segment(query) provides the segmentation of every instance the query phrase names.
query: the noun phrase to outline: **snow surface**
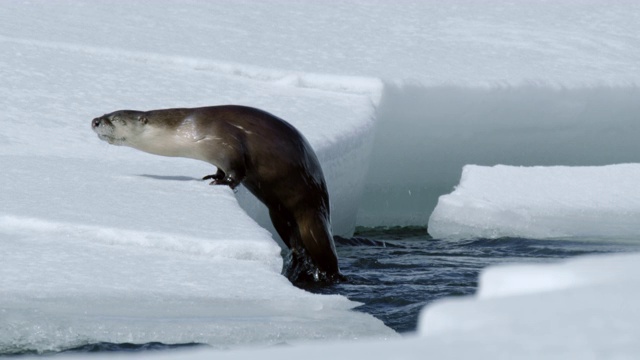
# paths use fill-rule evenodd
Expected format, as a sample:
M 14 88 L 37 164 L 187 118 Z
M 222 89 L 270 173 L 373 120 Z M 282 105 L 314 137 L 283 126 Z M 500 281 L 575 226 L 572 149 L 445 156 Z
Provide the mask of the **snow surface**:
M 528 2 L 455 0 L 450 1 L 404 0 L 400 3 L 378 0 L 333 1 L 329 3 L 290 0 L 186 1 L 156 0 L 153 5 L 143 1 L 44 0 L 24 2 L 6 2 L 2 4 L 3 16 L 2 35 L 27 39 L 133 50 L 163 55 L 210 59 L 228 63 L 240 63 L 296 72 L 363 76 L 423 83 L 429 85 L 453 84 L 464 85 L 517 84 L 528 81 L 570 85 L 610 84 L 614 85 L 633 84 L 640 75 L 639 49 L 640 4 L 634 1 L 618 0 L 603 2 L 594 0 L 532 1 Z M 55 25 L 48 31 L 42 31 L 49 25 Z
M 405 224 L 424 225 L 441 195 L 449 193 L 458 180 L 463 165 L 601 165 L 639 161 L 640 143 L 636 142 L 640 70 L 640 3 L 632 1 L 567 0 L 563 1 L 452 1 L 404 0 L 399 4 L 385 0 L 364 0 L 320 2 L 286 0 L 196 1 L 137 1 L 41 0 L 26 2 L 3 2 L 1 10 L 0 41 L 4 44 L 17 43 L 77 49 L 95 57 L 108 56 L 136 60 L 140 63 L 197 69 L 199 73 L 222 73 L 289 86 L 371 94 L 377 106 L 374 150 L 369 159 L 372 164 L 364 185 L 365 200 L 358 204 L 358 223 L 368 226 Z M 169 106 L 163 96 L 153 103 L 150 96 L 137 96 L 125 103 L 135 108 Z M 194 95 L 190 92 L 170 97 L 174 104 L 195 103 Z M 169 76 L 155 88 L 166 89 L 162 85 L 181 78 Z M 211 97 L 197 104 L 211 104 L 216 99 Z
M 144 109 L 235 103 L 259 107 L 285 118 L 301 130 L 318 152 L 332 193 L 335 233 L 348 235 L 353 229 L 373 136 L 373 106 L 381 84 L 376 80 L 314 75 L 298 77 L 309 83 L 318 82 L 328 89 L 300 86 L 300 81 L 283 81 L 267 69 L 264 77 L 235 75 L 235 70 L 220 70 L 216 62 L 119 48 L 104 48 L 86 29 L 84 42 L 70 43 L 55 30 L 68 24 L 55 17 L 36 18 L 49 12 L 47 1 L 35 10 L 27 3 L 8 3 L 1 6 L 35 11 L 28 22 L 23 15 L 24 27 L 2 27 L 0 66 L 3 131 L 0 140 L 0 239 L 3 257 L 0 263 L 0 352 L 57 350 L 97 341 L 144 343 L 154 341 L 169 343 L 202 342 L 221 349 L 244 345 L 292 343 L 314 339 L 352 339 L 370 336 L 389 338 L 398 335 L 372 316 L 350 310 L 359 305 L 341 296 L 316 296 L 293 287 L 280 273 L 282 262 L 280 248 L 269 233 L 245 212 L 259 220 L 261 210 L 243 189 L 238 193 L 239 203 L 229 188 L 211 186 L 197 179 L 216 170 L 208 164 L 187 159 L 161 158 L 126 148 L 117 148 L 100 141 L 90 128 L 90 119 L 119 108 Z M 59 34 L 57 40 L 20 39 L 34 26 L 43 34 Z M 2 21 L 14 19 L 6 12 L 1 12 Z
M 442 300 L 427 307 L 420 316 L 418 335 L 384 341 L 362 341 L 315 343 L 296 346 L 226 351 L 199 350 L 136 354 L 136 359 L 250 359 L 258 358 L 268 360 L 345 358 L 390 359 L 423 359 L 427 358 L 448 359 L 476 358 L 481 359 L 636 359 L 640 351 L 640 344 L 637 340 L 640 333 L 640 313 L 637 306 L 638 291 L 640 284 L 637 275 L 640 254 L 620 254 L 603 256 L 588 256 L 551 264 L 493 266 L 483 271 L 480 278 L 479 291 L 476 296 Z M 132 357 L 120 354 L 123 359 Z M 113 354 L 101 356 L 113 358 Z
M 334 232 L 348 236 L 355 225 L 425 224 L 439 196 L 448 193 L 457 182 L 463 165 L 601 165 L 639 161 L 640 8 L 638 2 L 576 0 L 557 2 L 404 1 L 399 5 L 385 0 L 314 3 L 302 1 L 147 2 L 43 0 L 0 3 L 0 102 L 2 106 L 0 142 L 0 247 L 0 350 L 54 350 L 88 342 L 206 342 L 217 348 L 294 343 L 315 339 L 393 338 L 397 335 L 371 316 L 350 311 L 357 304 L 339 296 L 315 296 L 292 287 L 279 273 L 282 259 L 268 229 L 264 209 L 243 190 L 237 194 L 196 180 L 213 170 L 204 163 L 183 159 L 165 159 L 101 143 L 88 127 L 91 118 L 120 108 L 144 109 L 236 103 L 264 108 L 290 121 L 306 135 L 319 154 L 331 193 Z M 278 358 L 366 356 L 370 358 L 480 357 L 505 358 L 631 358 L 638 354 L 637 281 L 630 274 L 637 273 L 637 255 L 584 260 L 584 265 L 490 269 L 483 275 L 478 298 L 448 300 L 427 309 L 421 320 L 421 337 L 376 342 L 325 344 L 269 349 L 258 356 Z M 230 358 L 255 358 L 255 351 L 215 353 Z M 625 266 L 611 273 L 607 269 L 618 262 Z M 209 352 L 194 352 L 193 358 L 212 356 Z
M 270 103 L 272 111 L 279 107 L 293 119 L 322 104 L 333 110 L 346 102 L 352 110 L 361 99 L 363 114 L 368 114 L 369 102 L 357 97 L 300 91 L 258 84 L 247 89 L 247 81 L 200 74 L 191 70 L 171 69 L 172 76 L 184 76 L 184 82 L 174 81 L 165 89 L 142 86 L 149 78 L 161 83 L 167 70 L 92 58 L 62 50 L 44 50 L 36 47 L 10 44 L 6 47 L 21 53 L 20 65 L 8 66 L 7 79 L 5 111 L 9 115 L 2 131 L 6 140 L 0 148 L 0 162 L 4 170 L 0 176 L 0 242 L 4 259 L 0 264 L 0 349 L 4 352 L 20 349 L 54 350 L 94 341 L 137 342 L 161 341 L 166 343 L 201 342 L 224 348 L 245 344 L 291 343 L 301 339 L 356 338 L 367 336 L 395 337 L 395 333 L 369 315 L 350 311 L 358 304 L 339 296 L 316 296 L 293 287 L 280 273 L 282 262 L 280 250 L 270 233 L 260 227 L 240 208 L 230 188 L 211 187 L 197 179 L 213 170 L 207 164 L 181 159 L 165 159 L 127 149 L 111 147 L 99 141 L 89 128 L 92 117 L 116 108 L 132 106 L 112 103 L 128 98 L 149 98 L 159 104 L 169 103 L 189 92 L 194 84 L 209 84 L 207 94 L 191 97 L 194 105 L 218 94 L 216 103 L 252 101 Z M 37 66 L 50 66 L 65 79 L 62 85 L 36 72 Z M 337 144 L 348 139 L 349 127 L 359 122 L 356 114 L 332 140 Z M 319 128 L 310 139 L 315 144 L 332 134 Z M 115 67 L 107 72 L 81 70 L 83 66 Z M 323 153 L 331 169 L 331 150 Z M 143 87 L 119 87 L 131 81 Z M 312 116 L 309 127 L 321 120 Z M 354 196 L 352 187 L 343 197 Z M 350 162 L 334 161 L 337 167 Z
M 621 164 L 595 167 L 523 167 L 501 166 L 488 167 L 469 165 L 464 167 L 460 183 L 451 194 L 441 196 L 437 206 L 429 220 L 429 233 L 436 238 L 452 238 L 456 239 L 515 237 L 536 238 L 564 238 L 637 239 L 640 220 L 640 192 L 637 187 L 640 182 L 640 164 Z

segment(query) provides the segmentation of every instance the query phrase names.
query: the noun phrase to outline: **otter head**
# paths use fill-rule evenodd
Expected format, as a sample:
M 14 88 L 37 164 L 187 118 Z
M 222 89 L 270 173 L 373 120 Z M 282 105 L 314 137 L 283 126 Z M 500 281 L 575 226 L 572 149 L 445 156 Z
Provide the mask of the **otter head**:
M 101 116 L 92 120 L 92 128 L 97 134 L 100 139 L 114 145 L 130 145 L 133 140 L 141 136 L 144 132 L 148 121 L 143 112 L 128 110 L 122 110 Z
M 174 156 L 193 158 L 207 161 L 203 154 L 202 146 L 206 152 L 208 148 L 201 140 L 208 140 L 207 136 L 200 134 L 195 119 L 189 116 L 184 116 L 189 112 L 183 109 L 167 109 L 146 112 L 129 110 L 119 110 L 92 120 L 92 127 L 100 139 L 114 145 L 121 145 L 131 147 L 149 153 L 165 156 Z

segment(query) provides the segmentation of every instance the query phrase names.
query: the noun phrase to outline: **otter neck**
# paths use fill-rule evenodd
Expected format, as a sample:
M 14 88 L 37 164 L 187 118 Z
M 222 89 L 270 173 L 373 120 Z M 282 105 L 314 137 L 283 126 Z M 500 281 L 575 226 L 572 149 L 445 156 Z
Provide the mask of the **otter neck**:
M 196 133 L 178 129 L 179 130 L 162 127 L 149 126 L 139 135 L 129 137 L 124 145 L 152 154 L 170 157 L 182 157 L 204 160 L 198 144 L 203 138 L 198 138 Z

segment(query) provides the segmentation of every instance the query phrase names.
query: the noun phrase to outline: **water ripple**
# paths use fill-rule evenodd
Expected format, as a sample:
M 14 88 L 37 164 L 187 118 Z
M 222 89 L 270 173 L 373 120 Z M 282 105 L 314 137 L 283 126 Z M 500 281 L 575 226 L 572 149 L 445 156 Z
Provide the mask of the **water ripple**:
M 355 237 L 347 239 L 336 237 L 336 244 L 343 273 L 351 279 L 348 283 L 337 284 L 327 288 L 314 288 L 308 290 L 319 293 L 342 294 L 353 300 L 363 303 L 357 310 L 369 313 L 379 318 L 392 328 L 401 333 L 415 331 L 419 312 L 424 306 L 435 300 L 445 297 L 472 295 L 476 292 L 479 272 L 487 266 L 506 263 L 545 262 L 579 255 L 618 252 L 638 250 L 638 245 L 626 242 L 605 242 L 592 239 L 560 239 L 540 240 L 519 238 L 477 239 L 462 241 L 451 241 L 430 238 L 425 227 L 395 227 L 391 228 L 358 228 Z

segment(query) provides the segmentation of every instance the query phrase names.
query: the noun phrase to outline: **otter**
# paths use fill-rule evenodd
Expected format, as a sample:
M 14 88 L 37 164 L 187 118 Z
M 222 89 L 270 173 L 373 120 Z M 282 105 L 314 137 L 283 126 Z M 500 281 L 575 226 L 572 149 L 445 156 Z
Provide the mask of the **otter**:
M 278 234 L 290 251 L 282 273 L 294 284 L 307 283 L 330 283 L 345 280 L 339 269 L 337 256 L 331 231 L 329 197 L 323 173 L 315 153 L 303 135 L 288 122 L 263 110 L 250 107 L 234 105 L 192 108 L 176 108 L 146 111 L 120 110 L 92 119 L 91 126 L 100 139 L 114 145 L 128 146 L 149 153 L 164 156 L 192 158 L 210 163 L 218 169 L 214 174 L 204 176 L 202 180 L 211 180 L 210 185 L 225 185 L 233 189 L 242 184 L 258 199 L 267 206 L 271 220 Z

